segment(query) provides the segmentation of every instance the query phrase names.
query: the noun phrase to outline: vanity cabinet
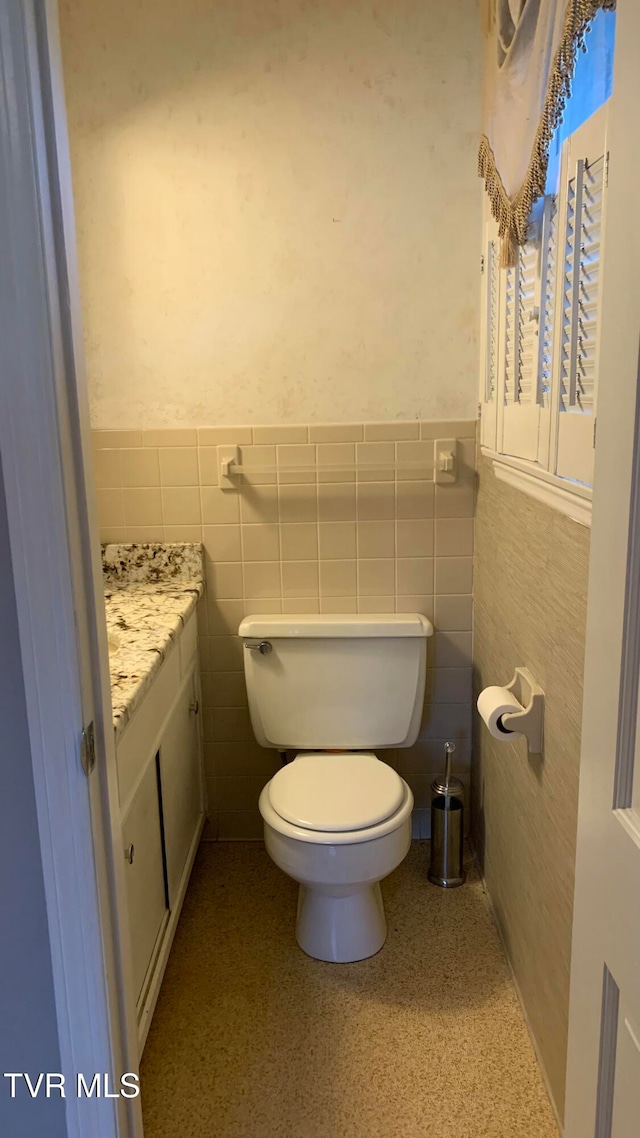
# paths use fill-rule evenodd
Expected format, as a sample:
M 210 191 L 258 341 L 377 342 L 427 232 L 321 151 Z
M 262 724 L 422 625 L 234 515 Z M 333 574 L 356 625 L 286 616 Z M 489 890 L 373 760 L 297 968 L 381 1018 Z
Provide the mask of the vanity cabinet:
M 199 674 L 197 664 L 196 616 L 194 612 L 168 653 L 139 706 L 116 743 L 116 755 L 131 945 L 131 970 L 136 996 L 140 1047 L 142 1051 L 154 1009 L 204 821 L 201 754 Z
M 155 946 L 168 918 L 168 904 L 165 875 L 158 778 L 158 762 L 155 756 L 147 765 L 135 794 L 122 821 L 122 836 L 127 864 L 126 874 L 133 977 L 136 994 L 141 992 Z
M 180 886 L 196 826 L 202 810 L 199 739 L 198 735 L 199 711 L 197 671 L 194 667 L 183 683 L 162 736 L 159 757 L 161 777 L 168 899 L 170 907 L 175 905 L 180 893 Z

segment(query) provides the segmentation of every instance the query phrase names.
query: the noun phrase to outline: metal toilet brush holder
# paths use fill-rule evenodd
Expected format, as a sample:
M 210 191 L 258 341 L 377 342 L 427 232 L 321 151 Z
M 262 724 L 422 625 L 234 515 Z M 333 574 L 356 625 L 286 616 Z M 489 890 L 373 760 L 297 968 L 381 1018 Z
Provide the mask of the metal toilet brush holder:
M 431 883 L 442 888 L 454 888 L 463 884 L 466 876 L 463 868 L 464 814 L 464 790 L 462 782 L 452 774 L 452 756 L 456 745 L 448 741 L 445 745 L 445 777 L 437 776 L 432 784 L 431 819 L 431 854 L 428 878 Z

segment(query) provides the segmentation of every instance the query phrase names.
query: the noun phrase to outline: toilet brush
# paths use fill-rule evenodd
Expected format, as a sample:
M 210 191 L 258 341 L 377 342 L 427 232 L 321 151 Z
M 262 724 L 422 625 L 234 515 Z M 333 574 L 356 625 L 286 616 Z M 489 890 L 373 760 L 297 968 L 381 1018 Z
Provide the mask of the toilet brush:
M 465 880 L 465 873 L 463 869 L 463 816 L 464 812 L 463 799 L 464 790 L 462 782 L 452 774 L 452 757 L 455 750 L 455 744 L 447 741 L 444 746 L 445 756 L 445 772 L 443 777 L 438 776 L 432 784 L 431 821 L 431 854 L 428 878 L 432 883 L 442 888 L 452 888 L 463 884 Z

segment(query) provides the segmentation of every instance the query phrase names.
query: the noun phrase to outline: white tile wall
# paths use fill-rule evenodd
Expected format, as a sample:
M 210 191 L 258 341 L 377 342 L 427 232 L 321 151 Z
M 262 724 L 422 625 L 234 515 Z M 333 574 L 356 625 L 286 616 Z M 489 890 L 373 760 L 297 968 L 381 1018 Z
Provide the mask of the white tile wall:
M 207 836 L 228 839 L 261 837 L 257 800 L 261 787 L 280 765 L 279 755 L 258 747 L 252 736 L 244 685 L 242 647 L 236 635 L 240 619 L 249 612 L 370 612 L 421 611 L 435 622 L 436 634 L 430 642 L 424 717 L 418 742 L 411 749 L 380 753 L 406 777 L 415 795 L 414 833 L 428 834 L 430 782 L 441 766 L 444 740 L 455 739 L 457 767 L 466 781 L 470 763 L 472 587 L 475 482 L 475 422 L 413 422 L 208 428 L 94 432 L 94 468 L 102 541 L 204 541 L 206 564 L 207 601 L 199 607 L 204 716 L 205 764 L 210 819 Z M 286 468 L 359 461 L 388 463 L 399 457 L 415 463 L 432 458 L 432 438 L 459 438 L 460 477 L 454 486 L 434 485 L 428 470 L 392 471 L 387 466 L 365 471 L 293 471 Z M 251 476 L 237 493 L 218 488 L 215 447 L 221 443 L 240 445 L 243 463 L 278 466 L 277 472 Z

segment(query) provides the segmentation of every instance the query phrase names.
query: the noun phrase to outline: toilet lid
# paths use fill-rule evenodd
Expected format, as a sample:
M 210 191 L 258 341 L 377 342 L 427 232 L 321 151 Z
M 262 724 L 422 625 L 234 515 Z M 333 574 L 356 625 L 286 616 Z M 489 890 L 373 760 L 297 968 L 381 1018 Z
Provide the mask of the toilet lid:
M 274 810 L 285 820 L 297 826 L 316 831 L 339 832 L 364 829 L 385 820 L 400 807 L 404 799 L 404 784 L 397 773 L 373 754 L 323 754 L 302 755 L 278 771 L 269 784 L 269 799 Z

